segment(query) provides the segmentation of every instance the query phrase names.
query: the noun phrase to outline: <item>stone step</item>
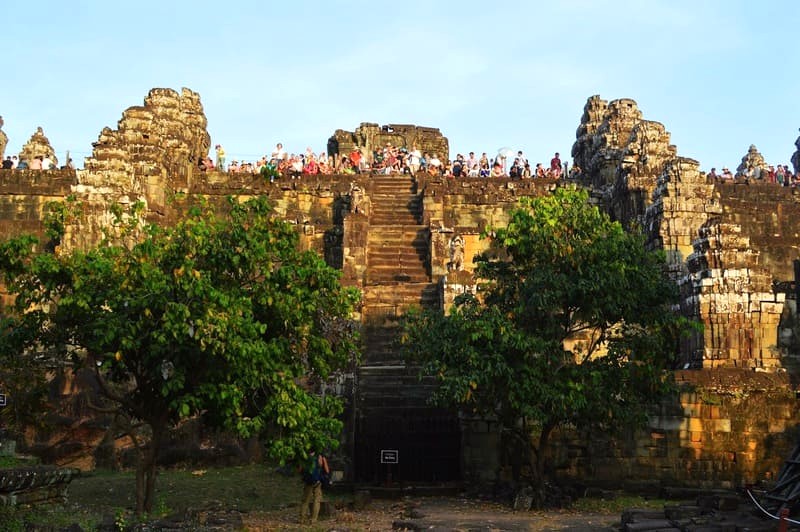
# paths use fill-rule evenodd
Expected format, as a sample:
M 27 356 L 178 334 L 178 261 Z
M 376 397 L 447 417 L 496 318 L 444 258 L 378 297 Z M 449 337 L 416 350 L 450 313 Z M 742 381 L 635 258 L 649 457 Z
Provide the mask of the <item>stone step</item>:
M 410 225 L 418 224 L 422 213 L 422 210 L 409 210 L 402 206 L 390 206 L 383 208 L 373 208 L 370 213 L 370 223 L 386 221 L 392 222 L 395 226 Z
M 388 208 L 384 210 L 373 210 L 370 215 L 370 223 L 374 225 L 389 225 L 398 226 L 418 224 L 421 216 L 421 212 L 411 212 L 399 207 L 397 208 Z
M 371 228 L 368 237 L 369 244 L 392 243 L 410 243 L 423 242 L 427 244 L 429 237 L 429 231 L 426 226 L 418 225 L 396 225 L 389 227 L 381 227 Z
M 369 251 L 393 251 L 397 252 L 410 251 L 416 251 L 421 249 L 428 250 L 428 241 L 426 236 L 420 235 L 415 236 L 398 234 L 394 235 L 377 234 L 373 236 L 368 236 L 367 242 Z
M 390 268 L 392 267 L 401 268 L 404 266 L 414 268 L 418 266 L 424 266 L 427 260 L 426 254 L 424 249 L 416 249 L 410 247 L 407 249 L 399 250 L 395 249 L 375 250 L 370 250 L 367 255 L 367 263 L 370 268 L 380 265 Z
M 406 191 L 384 190 L 380 190 L 378 191 L 374 191 L 370 196 L 371 202 L 377 204 L 396 203 L 412 205 L 422 205 L 422 197 L 416 194 L 410 193 Z
M 411 283 L 401 284 L 394 286 L 365 286 L 363 292 L 363 301 L 365 305 L 384 304 L 394 304 L 412 300 L 418 301 L 423 299 L 434 300 L 438 300 L 439 289 L 437 283 L 425 282 L 420 283 Z
M 416 189 L 416 185 L 412 179 L 392 177 L 383 177 L 377 176 L 372 178 L 370 184 L 375 191 L 375 189 L 396 188 L 404 188 L 412 191 Z
M 382 188 L 380 189 L 373 189 L 369 195 L 370 202 L 374 204 L 380 204 L 389 201 L 401 201 L 404 203 L 417 205 L 422 203 L 420 196 L 412 192 L 408 189 L 401 189 L 397 188 L 393 189 L 387 188 Z
M 427 377 L 420 380 L 417 367 L 409 367 L 403 364 L 389 365 L 376 364 L 360 366 L 358 374 L 358 399 L 372 407 L 378 406 L 391 407 L 407 407 L 412 404 L 427 405 L 428 400 L 436 388 L 435 378 Z
M 395 227 L 399 225 L 405 225 L 419 223 L 420 218 L 411 216 L 405 217 L 406 216 L 388 215 L 382 216 L 370 217 L 370 225 L 371 229 L 378 227 Z
M 374 285 L 380 285 L 393 284 L 398 282 L 419 283 L 430 281 L 430 277 L 426 271 L 422 270 L 417 272 L 406 271 L 398 272 L 393 272 L 389 271 L 385 272 L 368 272 L 366 278 L 366 283 Z
M 407 257 L 415 257 L 421 261 L 427 260 L 429 252 L 427 242 L 410 242 L 404 245 L 396 242 L 376 242 L 368 245 L 368 256 L 378 258 Z

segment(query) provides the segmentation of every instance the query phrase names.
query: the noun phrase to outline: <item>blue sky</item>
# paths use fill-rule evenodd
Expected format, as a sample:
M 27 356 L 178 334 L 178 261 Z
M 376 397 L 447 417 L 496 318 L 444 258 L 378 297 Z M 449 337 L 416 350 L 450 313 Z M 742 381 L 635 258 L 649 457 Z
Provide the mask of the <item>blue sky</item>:
M 637 1 L 563 0 L 557 2 L 463 1 L 228 1 L 42 1 L 34 5 L 18 0 L 5 0 L 2 5 L 0 109 L 9 143 L 6 153 L 15 153 L 40 125 L 61 159 L 69 149 L 80 167 L 104 125 L 115 128 L 124 108 L 140 104 L 151 87 L 189 88 L 200 93 L 213 143 L 223 143 L 230 158 L 253 160 L 282 142 L 290 152 L 322 151 L 335 129 L 354 130 L 360 122 L 407 123 L 437 127 L 450 139 L 451 152 L 485 151 L 492 155 L 502 146 L 525 150 L 532 162 L 548 161 L 554 151 L 569 154 L 587 97 L 599 93 L 604 99 L 633 98 L 648 119 L 664 123 L 681 155 L 700 160 L 702 168 L 736 166 L 753 143 L 771 163 L 788 163 L 800 125 L 795 27 L 800 19 L 800 2 L 644 0 Z

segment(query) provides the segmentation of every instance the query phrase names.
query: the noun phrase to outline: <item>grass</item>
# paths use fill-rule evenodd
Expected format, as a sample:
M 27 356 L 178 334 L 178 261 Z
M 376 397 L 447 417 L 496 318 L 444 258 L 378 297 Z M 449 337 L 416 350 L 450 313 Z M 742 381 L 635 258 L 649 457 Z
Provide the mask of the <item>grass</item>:
M 280 511 L 297 505 L 301 491 L 299 475 L 286 476 L 277 471 L 275 467 L 261 464 L 238 467 L 218 468 L 203 470 L 160 470 L 156 485 L 156 502 L 150 518 L 157 518 L 191 509 L 199 510 L 216 507 L 256 514 Z M 85 530 L 94 530 L 103 519 L 113 519 L 121 528 L 137 522 L 133 514 L 135 503 L 135 478 L 132 472 L 97 471 L 79 476 L 70 484 L 67 503 L 61 506 L 41 507 L 11 510 L 0 507 L 0 532 L 23 532 L 33 525 L 58 529 L 77 523 Z M 625 508 L 663 508 L 665 500 L 621 495 L 612 499 L 586 498 L 577 500 L 567 511 L 571 513 L 620 514 Z M 335 504 L 350 501 L 351 495 L 328 492 L 325 498 Z
M 239 509 L 244 512 L 269 512 L 297 504 L 300 491 L 299 476 L 286 476 L 265 465 L 248 466 L 199 470 L 160 470 L 156 483 L 156 501 L 151 517 L 160 517 L 189 509 L 200 509 L 216 506 Z M 79 476 L 69 486 L 67 504 L 59 507 L 39 507 L 31 509 L 0 510 L 0 532 L 14 532 L 24 530 L 24 523 L 50 526 L 65 527 L 76 522 L 85 529 L 92 529 L 106 516 L 113 516 L 117 521 L 134 522 L 133 511 L 135 504 L 135 477 L 133 472 L 97 471 Z

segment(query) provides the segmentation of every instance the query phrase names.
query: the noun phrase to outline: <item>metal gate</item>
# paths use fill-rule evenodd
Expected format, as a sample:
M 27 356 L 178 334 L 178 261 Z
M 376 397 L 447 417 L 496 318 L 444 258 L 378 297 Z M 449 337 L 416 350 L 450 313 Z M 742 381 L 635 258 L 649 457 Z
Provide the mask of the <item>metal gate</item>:
M 456 414 L 446 410 L 431 408 L 372 408 L 360 412 L 356 422 L 354 460 L 356 481 L 377 484 L 419 482 L 443 482 L 460 480 L 460 426 Z M 381 463 L 381 451 L 397 450 L 397 464 Z

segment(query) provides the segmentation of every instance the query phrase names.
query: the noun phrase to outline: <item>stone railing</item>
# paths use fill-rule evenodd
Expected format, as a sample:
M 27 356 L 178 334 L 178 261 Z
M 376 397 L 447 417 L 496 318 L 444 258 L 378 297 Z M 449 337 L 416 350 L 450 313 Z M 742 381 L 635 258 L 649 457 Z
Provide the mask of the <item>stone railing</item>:
M 66 502 L 67 489 L 70 482 L 80 474 L 79 470 L 71 468 L 57 468 L 42 466 L 7 469 L 0 469 L 0 506 L 16 506 Z

